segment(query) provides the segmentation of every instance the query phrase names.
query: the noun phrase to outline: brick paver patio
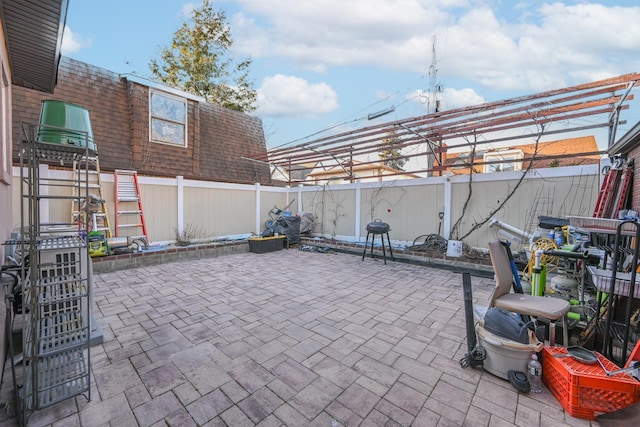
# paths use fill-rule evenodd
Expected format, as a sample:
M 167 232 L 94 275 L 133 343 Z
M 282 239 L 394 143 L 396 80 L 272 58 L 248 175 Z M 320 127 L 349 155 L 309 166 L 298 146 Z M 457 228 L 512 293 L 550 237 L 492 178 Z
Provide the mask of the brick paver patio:
M 598 424 L 568 416 L 546 388 L 540 395 L 519 394 L 508 382 L 479 369 L 462 369 L 458 362 L 467 351 L 461 274 L 448 271 L 401 263 L 341 254 L 307 252 L 292 249 L 264 254 L 244 253 L 94 275 L 94 314 L 104 334 L 104 343 L 91 348 L 92 386 L 90 402 L 81 396 L 33 413 L 29 426 L 332 426 L 587 426 Z M 473 277 L 474 300 L 486 306 L 493 284 L 491 280 Z M 0 426 L 15 426 L 15 418 L 5 417 Z M 6 373 L 2 395 L 7 396 L 7 377 Z

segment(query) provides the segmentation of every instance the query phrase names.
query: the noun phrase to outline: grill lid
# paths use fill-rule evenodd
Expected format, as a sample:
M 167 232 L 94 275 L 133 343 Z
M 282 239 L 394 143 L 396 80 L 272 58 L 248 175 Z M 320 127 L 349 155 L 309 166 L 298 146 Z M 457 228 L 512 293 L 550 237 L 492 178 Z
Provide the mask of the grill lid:
M 367 232 L 376 234 L 380 234 L 387 233 L 390 229 L 390 225 L 379 220 L 376 220 L 376 221 L 369 223 L 366 227 Z

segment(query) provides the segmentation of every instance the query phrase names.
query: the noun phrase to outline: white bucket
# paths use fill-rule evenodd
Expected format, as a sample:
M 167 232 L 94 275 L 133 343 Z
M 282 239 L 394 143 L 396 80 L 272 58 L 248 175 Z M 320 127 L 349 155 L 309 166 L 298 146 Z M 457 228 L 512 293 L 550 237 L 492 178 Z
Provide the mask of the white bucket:
M 538 340 L 533 331 L 528 331 L 529 335 L 529 344 L 524 344 L 505 338 L 493 334 L 484 328 L 484 321 L 482 320 L 476 323 L 476 332 L 478 340 L 478 345 L 483 346 L 486 351 L 486 358 L 483 363 L 483 368 L 487 371 L 496 376 L 504 379 L 508 379 L 508 370 L 526 372 L 528 362 L 532 354 L 542 351 L 544 344 Z
M 448 240 L 447 249 L 447 256 L 455 257 L 459 257 L 462 256 L 462 241 L 456 240 Z

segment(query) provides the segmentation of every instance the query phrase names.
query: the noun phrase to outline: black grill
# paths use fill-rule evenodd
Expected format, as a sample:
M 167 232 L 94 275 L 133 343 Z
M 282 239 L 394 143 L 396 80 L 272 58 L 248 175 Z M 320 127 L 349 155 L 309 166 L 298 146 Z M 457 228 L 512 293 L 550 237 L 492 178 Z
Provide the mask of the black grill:
M 390 228 L 389 224 L 379 221 L 375 221 L 370 223 L 366 226 L 366 228 L 367 232 L 375 234 L 382 234 L 390 232 Z

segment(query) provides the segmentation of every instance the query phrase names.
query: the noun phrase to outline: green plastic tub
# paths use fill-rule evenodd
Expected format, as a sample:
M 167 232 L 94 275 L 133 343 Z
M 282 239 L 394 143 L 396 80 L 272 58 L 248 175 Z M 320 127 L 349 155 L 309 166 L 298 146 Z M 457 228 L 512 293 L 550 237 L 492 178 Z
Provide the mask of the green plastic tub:
M 38 131 L 38 141 L 59 144 L 69 144 L 88 148 L 93 151 L 96 149 L 93 137 L 89 113 L 87 109 L 78 105 L 66 102 L 55 100 L 43 100 Z

